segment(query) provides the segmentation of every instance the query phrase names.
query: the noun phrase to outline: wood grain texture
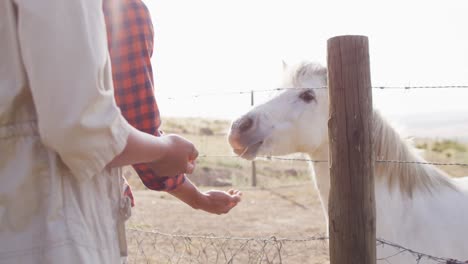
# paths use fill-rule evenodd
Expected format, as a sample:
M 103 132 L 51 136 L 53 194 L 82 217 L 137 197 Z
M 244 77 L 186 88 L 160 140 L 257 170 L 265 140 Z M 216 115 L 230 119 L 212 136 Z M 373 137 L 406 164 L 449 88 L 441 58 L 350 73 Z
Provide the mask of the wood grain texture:
M 329 204 L 330 264 L 376 264 L 376 257 L 374 178 L 373 174 L 374 158 L 372 136 L 372 95 L 368 46 L 368 39 L 364 36 L 341 36 L 328 39 L 328 73 L 330 105 L 329 110 L 330 175 L 331 185 Z

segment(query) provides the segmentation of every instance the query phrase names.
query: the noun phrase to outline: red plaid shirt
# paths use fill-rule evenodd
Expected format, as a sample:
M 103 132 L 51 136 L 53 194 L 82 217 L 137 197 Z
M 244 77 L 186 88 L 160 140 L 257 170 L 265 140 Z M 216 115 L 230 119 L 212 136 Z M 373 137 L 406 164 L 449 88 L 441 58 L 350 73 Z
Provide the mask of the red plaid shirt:
M 161 122 L 158 108 L 154 94 L 152 65 L 150 60 L 153 52 L 153 39 L 154 35 L 153 26 L 148 9 L 141 0 L 104 0 L 103 8 L 107 27 L 109 50 L 111 59 L 115 94 L 116 101 L 121 110 L 122 114 L 130 124 L 139 130 L 153 135 L 160 136 L 159 129 Z M 180 175 L 173 177 L 157 177 L 149 167 L 144 164 L 139 164 L 133 166 L 146 187 L 153 190 L 165 191 L 173 190 L 185 181 L 185 175 Z M 126 192 L 133 199 L 129 187 Z

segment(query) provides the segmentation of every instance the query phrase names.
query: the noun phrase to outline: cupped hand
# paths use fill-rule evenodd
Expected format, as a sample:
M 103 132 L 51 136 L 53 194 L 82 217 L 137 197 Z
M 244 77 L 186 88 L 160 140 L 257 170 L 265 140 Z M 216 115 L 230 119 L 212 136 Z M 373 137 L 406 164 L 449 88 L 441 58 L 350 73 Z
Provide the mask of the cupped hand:
M 213 214 L 225 214 L 229 212 L 233 208 L 241 201 L 242 191 L 232 189 L 226 192 L 225 191 L 213 190 L 203 193 L 203 198 L 202 198 L 198 207 L 200 209 Z

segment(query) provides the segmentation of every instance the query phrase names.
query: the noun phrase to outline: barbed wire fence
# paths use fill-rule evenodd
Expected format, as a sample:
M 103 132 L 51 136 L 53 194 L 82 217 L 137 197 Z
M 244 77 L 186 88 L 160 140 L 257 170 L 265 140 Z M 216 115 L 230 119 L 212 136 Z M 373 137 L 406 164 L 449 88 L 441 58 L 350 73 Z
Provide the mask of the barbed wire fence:
M 328 237 L 324 235 L 318 235 L 301 238 L 267 237 L 246 237 L 222 236 L 211 234 L 206 235 L 186 234 L 171 234 L 154 230 L 150 231 L 132 228 L 127 228 L 127 237 L 129 248 L 128 263 L 235 263 L 311 263 L 313 257 L 316 263 L 328 262 Z M 390 248 L 395 252 L 377 260 L 391 264 L 393 260 L 403 255 L 412 257 L 415 263 L 428 263 L 462 264 L 468 262 L 444 257 L 435 256 L 414 250 L 395 243 L 377 238 L 377 248 Z M 225 96 L 239 94 L 248 94 L 283 91 L 293 89 L 327 89 L 327 87 L 310 87 L 308 88 L 278 88 L 258 90 L 219 92 L 205 92 L 188 95 L 166 97 L 173 101 L 180 98 L 197 98 L 205 96 Z M 441 85 L 439 86 L 374 86 L 373 89 L 385 90 L 439 89 L 468 89 L 468 85 Z M 468 163 L 452 162 L 433 162 L 419 161 L 385 160 L 375 160 L 376 163 L 389 163 L 413 165 L 454 166 L 468 167 Z M 317 160 L 293 157 L 261 156 L 256 160 L 273 161 L 294 161 L 316 163 L 326 163 L 328 160 Z M 238 156 L 230 155 L 215 155 L 208 153 L 199 155 L 201 159 L 217 158 L 227 158 L 238 159 Z M 251 189 L 265 189 L 269 190 L 302 186 L 303 183 L 272 187 L 255 187 Z M 317 256 L 311 256 L 312 252 L 322 256 L 321 262 L 317 262 Z
M 208 235 L 174 234 L 165 233 L 158 231 L 148 231 L 132 228 L 127 230 L 131 254 L 128 260 L 128 264 L 137 263 L 232 263 L 252 264 L 257 263 L 311 263 L 313 257 L 316 264 L 317 256 L 311 256 L 310 251 L 322 256 L 321 261 L 328 262 L 328 237 L 324 235 L 318 235 L 301 238 L 263 237 L 241 237 Z M 381 239 L 377 239 L 377 248 L 389 248 L 394 252 L 377 260 L 391 264 L 393 258 L 404 256 L 413 258 L 415 264 L 424 261 L 431 261 L 431 263 L 450 264 L 459 264 L 468 263 L 453 259 L 433 256 Z
M 222 96 L 237 95 L 263 93 L 274 92 L 278 92 L 288 90 L 293 90 L 316 89 L 329 89 L 325 86 L 318 87 L 303 87 L 299 88 L 293 87 L 282 87 L 266 89 L 245 90 L 233 91 L 208 91 L 190 94 L 173 96 L 167 96 L 166 98 L 170 100 L 175 100 L 181 98 L 197 98 L 209 96 Z M 468 85 L 437 85 L 433 86 L 373 86 L 372 89 L 383 90 L 409 90 L 432 89 L 468 89 Z
M 157 231 L 145 231 L 131 228 L 128 232 L 128 239 L 133 246 L 137 246 L 135 254 L 131 255 L 129 259 L 129 263 L 303 263 L 310 259 L 310 255 L 306 252 L 316 252 L 324 255 L 328 252 L 327 243 L 328 237 L 321 235 L 304 238 L 281 238 L 272 236 L 264 238 L 256 237 L 241 237 L 206 235 L 170 234 Z M 157 254 L 149 256 L 148 252 L 153 252 Z
M 468 163 L 456 163 L 434 162 L 411 161 L 389 160 L 376 160 L 375 163 L 385 163 L 408 164 L 417 164 L 424 165 L 447 166 L 457 166 L 468 167 Z M 301 161 L 315 163 L 327 163 L 327 160 L 316 160 L 304 158 L 292 158 L 277 156 L 257 156 L 257 159 L 269 161 L 273 160 L 286 161 Z M 230 158 L 239 159 L 239 156 L 231 155 L 211 155 L 203 154 L 198 157 L 201 158 L 212 158 L 217 157 Z

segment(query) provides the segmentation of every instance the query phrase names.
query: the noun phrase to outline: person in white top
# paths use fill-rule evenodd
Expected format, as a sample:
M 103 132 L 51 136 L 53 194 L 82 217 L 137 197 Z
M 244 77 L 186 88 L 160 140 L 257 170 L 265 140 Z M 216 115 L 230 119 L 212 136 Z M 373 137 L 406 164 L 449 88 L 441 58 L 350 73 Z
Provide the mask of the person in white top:
M 125 209 L 128 205 L 122 194 L 121 166 L 152 161 L 163 166 L 153 166 L 159 176 L 193 172 L 198 152 L 192 143 L 176 135 L 157 137 L 146 134 L 131 127 L 122 116 L 114 100 L 110 65 L 101 0 L 77 0 L 73 1 L 53 0 L 1 0 L 0 5 L 0 264 L 19 263 L 75 264 L 90 263 L 120 263 L 125 244 L 121 235 Z

